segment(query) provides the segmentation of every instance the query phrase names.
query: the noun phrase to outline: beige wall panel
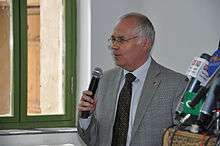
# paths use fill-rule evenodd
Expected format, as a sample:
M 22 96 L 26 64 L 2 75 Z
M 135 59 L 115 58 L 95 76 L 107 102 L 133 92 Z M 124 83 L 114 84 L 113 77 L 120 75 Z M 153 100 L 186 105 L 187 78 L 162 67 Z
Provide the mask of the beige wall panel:
M 40 94 L 41 100 L 44 102 L 41 102 L 42 113 L 56 114 L 57 113 L 63 113 L 63 104 L 64 100 L 62 94 L 63 87 L 62 84 L 62 79 L 63 77 L 62 72 L 63 66 L 62 61 L 63 47 L 61 41 L 62 43 L 62 33 L 60 32 L 62 25 L 62 19 L 61 15 L 62 9 L 62 1 L 60 0 L 51 0 L 43 1 L 44 0 L 40 1 L 41 21 L 41 33 L 40 31 L 41 39 L 41 52 L 40 56 L 41 60 L 41 72 L 40 79 L 41 79 L 40 83 L 41 85 L 40 90 Z
M 27 5 L 30 6 L 34 6 L 32 5 L 36 6 L 34 5 L 39 5 L 39 0 L 27 0 Z
M 1 9 L 0 7 L 0 26 L 1 24 L 0 30 L 1 34 L 0 35 L 0 115 L 4 114 L 8 114 L 10 111 L 10 58 L 9 39 L 9 29 L 10 25 L 9 14 L 9 9 Z
M 28 113 L 37 114 L 41 112 L 40 105 L 40 40 L 40 17 L 39 10 L 38 8 L 38 13 L 31 13 L 32 12 L 31 8 L 27 11 L 30 12 L 28 15 Z
M 10 2 L 10 0 L 0 0 L 0 6 L 8 6 Z

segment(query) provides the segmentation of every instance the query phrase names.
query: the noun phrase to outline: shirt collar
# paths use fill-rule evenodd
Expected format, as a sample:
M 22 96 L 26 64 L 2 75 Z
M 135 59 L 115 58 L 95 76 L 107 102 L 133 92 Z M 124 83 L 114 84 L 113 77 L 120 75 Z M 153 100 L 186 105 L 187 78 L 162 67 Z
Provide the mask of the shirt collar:
M 136 81 L 141 80 L 139 81 L 144 81 L 148 71 L 151 61 L 152 60 L 150 56 L 149 56 L 146 62 L 138 68 L 132 72 L 129 73 L 132 73 L 136 78 L 135 82 Z M 123 76 L 125 79 L 125 75 L 130 72 L 128 71 L 124 69 L 123 68 L 124 76 Z

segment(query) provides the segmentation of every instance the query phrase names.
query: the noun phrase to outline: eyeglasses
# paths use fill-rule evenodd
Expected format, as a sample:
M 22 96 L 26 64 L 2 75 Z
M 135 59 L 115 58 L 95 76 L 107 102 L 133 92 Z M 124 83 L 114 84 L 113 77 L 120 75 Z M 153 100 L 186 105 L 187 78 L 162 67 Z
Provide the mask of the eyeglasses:
M 126 39 L 122 36 L 119 37 L 111 36 L 108 40 L 109 45 L 111 45 L 115 43 L 119 45 L 120 45 L 124 44 L 130 40 L 137 38 L 139 36 L 136 36 Z

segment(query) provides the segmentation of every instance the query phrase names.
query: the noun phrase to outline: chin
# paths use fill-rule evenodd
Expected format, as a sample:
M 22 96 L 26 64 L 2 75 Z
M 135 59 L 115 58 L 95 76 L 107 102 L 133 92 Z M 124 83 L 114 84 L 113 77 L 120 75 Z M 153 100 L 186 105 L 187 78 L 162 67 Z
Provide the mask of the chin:
M 115 64 L 118 66 L 122 67 L 123 66 L 122 63 L 118 62 L 120 61 L 115 60 Z
M 126 69 L 126 68 L 125 64 L 115 63 L 116 65 L 124 69 Z
M 115 64 L 116 65 L 120 67 L 123 68 L 126 66 L 125 60 L 123 63 L 123 60 L 115 59 L 114 58 Z

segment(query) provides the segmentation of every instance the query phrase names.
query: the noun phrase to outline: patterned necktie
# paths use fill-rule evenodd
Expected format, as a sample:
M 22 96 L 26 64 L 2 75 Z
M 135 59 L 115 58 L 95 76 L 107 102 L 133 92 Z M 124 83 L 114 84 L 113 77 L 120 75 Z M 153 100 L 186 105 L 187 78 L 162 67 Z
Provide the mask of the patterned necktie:
M 115 121 L 113 129 L 112 146 L 124 146 L 126 145 L 127 137 L 129 122 L 130 105 L 131 101 L 132 93 L 132 83 L 136 78 L 133 74 L 129 73 L 128 72 L 125 76 L 125 82 L 123 87 L 119 95 L 118 104 L 116 114 Z

